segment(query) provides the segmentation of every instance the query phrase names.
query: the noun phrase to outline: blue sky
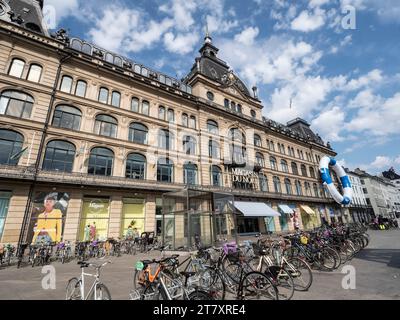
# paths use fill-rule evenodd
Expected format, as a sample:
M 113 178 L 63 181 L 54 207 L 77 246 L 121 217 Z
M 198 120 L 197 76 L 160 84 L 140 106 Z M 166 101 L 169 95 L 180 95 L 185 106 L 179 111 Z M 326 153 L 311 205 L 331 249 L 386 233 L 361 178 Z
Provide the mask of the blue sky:
M 206 22 L 216 47 L 220 48 L 219 57 L 225 60 L 250 88 L 257 84 L 264 107 L 263 116 L 285 123 L 296 117 L 302 117 L 311 123 L 313 129 L 332 145 L 343 165 L 352 169 L 360 167 L 374 174 L 393 166 L 400 172 L 400 1 L 396 0 L 252 0 L 244 1 L 222 0 L 137 0 L 133 1 L 77 0 L 46 0 L 44 12 L 56 12 L 55 20 L 47 20 L 56 29 L 62 27 L 68 30 L 71 36 L 78 36 L 107 49 L 124 55 L 155 69 L 180 78 L 188 73 L 202 44 Z M 343 28 L 343 22 L 354 22 L 354 29 Z

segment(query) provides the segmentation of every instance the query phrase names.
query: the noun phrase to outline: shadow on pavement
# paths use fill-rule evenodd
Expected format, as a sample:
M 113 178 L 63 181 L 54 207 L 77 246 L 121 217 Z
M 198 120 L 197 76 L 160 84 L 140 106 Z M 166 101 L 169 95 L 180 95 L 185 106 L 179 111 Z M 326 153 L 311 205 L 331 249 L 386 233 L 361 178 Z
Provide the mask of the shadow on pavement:
M 370 249 L 366 248 L 368 249 L 364 249 L 356 255 L 356 258 L 363 260 L 372 261 L 385 264 L 389 267 L 398 268 L 400 268 L 400 250 L 388 249 Z

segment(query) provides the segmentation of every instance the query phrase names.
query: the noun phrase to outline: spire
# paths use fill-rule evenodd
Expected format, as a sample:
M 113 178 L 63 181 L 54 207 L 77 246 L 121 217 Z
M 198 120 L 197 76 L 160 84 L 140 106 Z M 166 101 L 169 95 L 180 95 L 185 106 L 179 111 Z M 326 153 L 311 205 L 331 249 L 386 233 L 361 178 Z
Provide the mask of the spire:
M 205 35 L 204 42 L 206 43 L 210 43 L 210 44 L 212 43 L 212 39 L 209 33 L 208 26 L 208 22 L 206 22 L 205 31 Z

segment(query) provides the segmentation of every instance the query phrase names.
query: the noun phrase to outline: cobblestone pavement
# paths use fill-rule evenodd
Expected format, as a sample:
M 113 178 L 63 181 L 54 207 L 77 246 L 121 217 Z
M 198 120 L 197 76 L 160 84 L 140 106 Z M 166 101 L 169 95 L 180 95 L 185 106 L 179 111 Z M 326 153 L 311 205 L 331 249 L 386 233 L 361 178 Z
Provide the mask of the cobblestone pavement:
M 314 280 L 313 284 L 308 292 L 295 292 L 294 299 L 304 300 L 309 299 L 400 299 L 400 229 L 384 231 L 369 231 L 371 238 L 370 245 L 356 256 L 349 264 L 355 267 L 356 273 L 356 289 L 342 289 L 342 280 L 345 275 L 341 273 L 342 266 L 334 272 L 313 272 Z M 45 275 L 41 273 L 43 268 L 26 266 L 20 269 L 13 267 L 4 268 L 0 269 L 0 299 L 65 299 L 65 288 L 69 278 L 80 275 L 80 267 L 74 261 L 66 264 L 54 263 L 56 274 L 56 289 L 42 290 L 42 280 Z M 101 279 L 106 284 L 110 291 L 113 299 L 128 299 L 132 284 L 132 275 L 135 263 L 139 258 L 144 258 L 144 255 L 129 256 L 125 255 L 118 258 L 110 258 L 114 263 L 106 266 L 102 269 Z M 146 255 L 146 258 L 159 257 L 159 251 Z

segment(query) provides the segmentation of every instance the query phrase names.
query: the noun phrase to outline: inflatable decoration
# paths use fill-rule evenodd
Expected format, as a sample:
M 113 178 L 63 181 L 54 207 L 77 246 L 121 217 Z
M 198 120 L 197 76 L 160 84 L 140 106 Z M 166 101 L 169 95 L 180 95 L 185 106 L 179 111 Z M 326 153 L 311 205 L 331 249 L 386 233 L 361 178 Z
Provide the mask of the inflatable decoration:
M 324 185 L 326 186 L 335 201 L 340 204 L 347 205 L 351 203 L 352 197 L 352 190 L 350 180 L 345 171 L 336 161 L 335 159 L 327 156 L 323 156 L 320 161 L 319 168 Z M 343 189 L 343 195 L 340 194 L 333 183 L 330 173 L 329 167 L 331 167 L 339 178 Z

